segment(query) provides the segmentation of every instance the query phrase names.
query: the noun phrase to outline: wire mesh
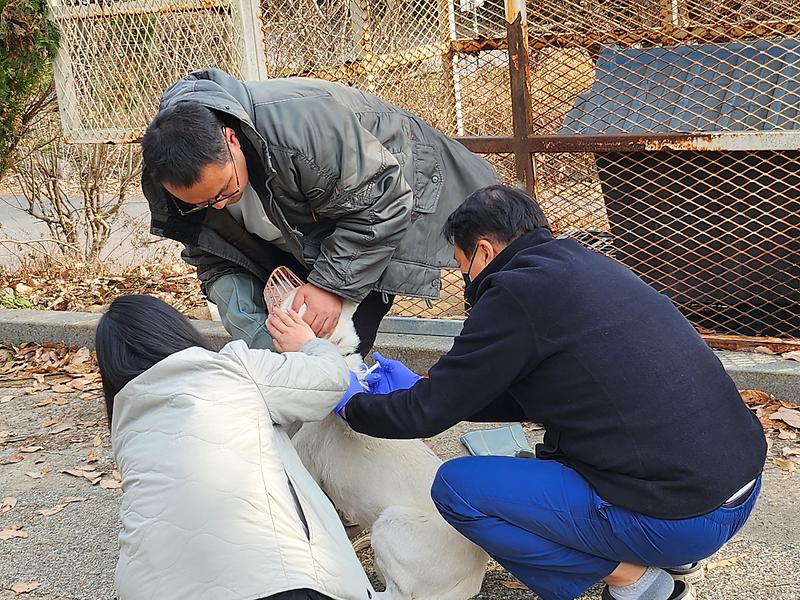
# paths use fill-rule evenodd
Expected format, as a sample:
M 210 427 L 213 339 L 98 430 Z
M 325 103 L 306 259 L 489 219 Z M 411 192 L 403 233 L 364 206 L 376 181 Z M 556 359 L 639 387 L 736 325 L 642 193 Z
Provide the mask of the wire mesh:
M 530 106 L 528 129 L 535 168 L 534 192 L 558 234 L 568 235 L 623 262 L 677 304 L 698 327 L 725 333 L 800 337 L 800 227 L 798 223 L 800 123 L 800 3 L 790 0 L 539 0 L 526 3 Z M 257 54 L 261 72 L 269 77 L 304 76 L 335 80 L 377 94 L 416 113 L 450 135 L 520 137 L 514 128 L 504 1 L 498 0 L 149 0 L 75 4 L 68 0 L 49 0 L 62 33 L 61 78 L 71 83 L 60 91 L 60 106 L 75 131 L 106 132 L 98 141 L 131 139 L 141 134 L 163 89 L 188 70 L 214 65 L 240 76 L 253 52 L 243 22 L 249 5 L 259 30 Z M 423 300 L 397 299 L 395 314 L 454 317 L 463 314 L 462 282 L 457 271 L 443 275 L 442 300 L 429 307 Z M 507 184 L 517 181 L 514 154 L 488 155 Z
M 95 1 L 49 0 L 51 15 L 60 32 L 60 51 L 55 66 L 61 116 L 66 138 L 73 142 L 123 142 L 139 138 L 157 109 L 160 96 L 169 85 L 191 70 L 207 67 L 218 67 L 239 76 L 243 60 L 233 5 L 226 0 L 133 0 L 102 2 Z
M 800 6 L 793 0 L 708 0 L 617 0 L 610 2 L 547 0 L 527 3 L 531 72 L 531 125 L 536 135 L 549 136 L 548 152 L 535 153 L 536 195 L 557 231 L 573 235 L 620 260 L 675 303 L 700 329 L 725 334 L 800 337 L 800 191 L 796 174 L 800 158 Z M 625 144 L 638 135 L 642 143 Z

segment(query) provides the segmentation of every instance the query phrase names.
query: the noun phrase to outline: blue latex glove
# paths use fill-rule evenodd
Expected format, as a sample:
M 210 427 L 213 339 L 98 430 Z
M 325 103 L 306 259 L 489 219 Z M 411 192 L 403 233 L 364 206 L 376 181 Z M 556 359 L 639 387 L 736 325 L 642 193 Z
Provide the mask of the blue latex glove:
M 407 389 L 413 386 L 421 377 L 412 371 L 404 364 L 401 361 L 384 357 L 377 352 L 373 352 L 373 358 L 381 365 L 366 376 L 366 381 L 369 387 L 369 392 L 375 394 L 387 394 L 399 389 Z
M 362 393 L 367 391 L 352 369 L 350 372 L 350 382 L 349 387 L 340 401 L 332 411 L 341 418 L 346 418 L 341 414 L 346 405 L 355 394 Z

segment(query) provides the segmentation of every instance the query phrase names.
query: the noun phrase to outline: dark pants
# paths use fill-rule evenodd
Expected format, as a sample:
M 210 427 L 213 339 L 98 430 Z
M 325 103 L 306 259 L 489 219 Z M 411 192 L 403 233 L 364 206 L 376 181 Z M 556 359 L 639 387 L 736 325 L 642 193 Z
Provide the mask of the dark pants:
M 359 336 L 360 342 L 357 349 L 363 358 L 371 351 L 375 341 L 380 323 L 383 318 L 389 311 L 393 303 L 395 297 L 392 295 L 386 295 L 386 303 L 383 299 L 384 294 L 376 292 L 370 292 L 366 297 L 358 306 L 353 316 L 353 320 L 356 331 Z
M 261 600 L 332 600 L 331 598 L 313 590 L 307 589 L 301 589 L 299 590 L 292 590 L 283 592 L 260 599 Z

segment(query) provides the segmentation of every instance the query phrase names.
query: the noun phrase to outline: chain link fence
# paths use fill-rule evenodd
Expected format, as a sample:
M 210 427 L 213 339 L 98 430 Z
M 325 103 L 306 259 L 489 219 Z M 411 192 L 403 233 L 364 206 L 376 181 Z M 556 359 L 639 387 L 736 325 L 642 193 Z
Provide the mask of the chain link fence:
M 132 0 L 125 1 L 49 0 L 63 37 L 58 63 L 59 101 L 67 137 L 77 141 L 128 141 L 137 139 L 154 113 L 162 90 L 191 69 L 216 66 L 243 78 L 305 76 L 335 80 L 375 93 L 423 116 L 434 125 L 489 158 L 507 183 L 524 182 L 542 205 L 558 235 L 568 235 L 623 262 L 670 299 L 702 330 L 724 334 L 800 337 L 800 5 L 794 0 L 543 0 L 526 3 L 510 0 Z M 442 300 L 431 306 L 413 299 L 398 299 L 394 312 L 409 316 L 463 317 L 462 283 L 458 272 L 444 274 Z

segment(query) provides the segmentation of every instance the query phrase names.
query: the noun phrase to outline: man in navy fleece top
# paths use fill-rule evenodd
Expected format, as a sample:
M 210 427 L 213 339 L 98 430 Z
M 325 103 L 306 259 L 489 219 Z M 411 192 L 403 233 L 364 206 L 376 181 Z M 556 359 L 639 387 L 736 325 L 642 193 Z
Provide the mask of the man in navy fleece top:
M 522 191 L 494 185 L 475 192 L 450 216 L 444 230 L 468 284 L 466 294 L 473 308 L 453 346 L 430 371 L 428 379 L 418 379 L 400 361 L 385 360 L 371 393 L 355 393 L 338 410 L 354 430 L 376 437 L 415 438 L 436 435 L 460 421 L 529 421 L 543 424 L 546 434 L 533 459 L 502 457 L 465 457 L 444 463 L 432 487 L 432 497 L 444 518 L 545 600 L 567 600 L 578 596 L 600 579 L 605 580 L 604 600 L 671 600 L 695 598 L 691 583 L 703 574 L 698 561 L 714 553 L 741 528 L 751 512 L 759 492 L 767 445 L 759 423 L 746 407 L 721 363 L 671 302 L 617 262 L 568 239 L 554 239 L 539 205 Z

